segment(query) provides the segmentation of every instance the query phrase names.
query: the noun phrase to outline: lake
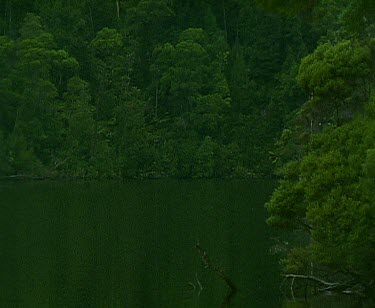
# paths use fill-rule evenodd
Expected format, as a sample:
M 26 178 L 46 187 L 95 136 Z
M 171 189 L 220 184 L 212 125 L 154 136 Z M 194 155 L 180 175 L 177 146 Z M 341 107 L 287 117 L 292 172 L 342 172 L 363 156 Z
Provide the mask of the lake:
M 268 227 L 265 222 L 267 215 L 264 205 L 275 187 L 275 182 L 264 180 L 226 180 L 194 181 L 155 180 L 151 181 L 95 182 L 0 182 L 0 280 L 1 284 L 0 307 L 209 307 L 220 307 L 227 299 L 229 288 L 216 269 L 235 284 L 237 292 L 230 301 L 229 307 L 303 307 L 298 305 L 285 302 L 279 291 L 280 279 L 279 255 L 270 253 L 275 244 L 276 231 Z M 204 253 L 203 258 L 196 246 L 197 242 Z M 205 263 L 205 258 L 209 258 L 212 268 Z

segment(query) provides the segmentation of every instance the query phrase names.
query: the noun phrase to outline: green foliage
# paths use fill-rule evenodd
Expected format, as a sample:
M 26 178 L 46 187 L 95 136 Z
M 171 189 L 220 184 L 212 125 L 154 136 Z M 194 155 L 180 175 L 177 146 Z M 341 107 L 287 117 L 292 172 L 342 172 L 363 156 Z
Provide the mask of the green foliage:
M 373 205 L 366 196 L 368 192 L 368 180 L 371 175 L 371 155 L 372 151 L 367 149 L 374 146 L 374 127 L 373 120 L 367 120 L 361 117 L 351 123 L 335 129 L 329 127 L 311 141 L 309 153 L 299 162 L 294 161 L 285 166 L 281 173 L 284 178 L 268 203 L 267 208 L 271 216 L 268 221 L 271 225 L 293 229 L 300 229 L 306 226 L 311 235 L 311 244 L 308 248 L 311 252 L 313 260 L 321 266 L 326 266 L 338 270 L 342 270 L 355 275 L 359 273 L 368 279 L 373 268 L 372 256 L 374 252 L 372 248 L 374 222 L 372 218 L 373 212 Z M 292 267 L 294 261 L 288 260 L 288 266 Z M 364 189 L 367 193 L 361 193 Z
M 368 101 L 369 91 L 369 85 L 372 75 L 372 58 L 370 50 L 367 46 L 360 45 L 358 42 L 346 40 L 334 45 L 327 43 L 320 45 L 314 52 L 303 59 L 299 69 L 298 82 L 310 96 L 310 100 L 307 106 L 311 114 L 316 114 L 317 109 L 320 117 L 324 116 L 327 118 L 334 116 L 337 124 L 339 124 L 344 115 L 340 114 L 344 111 L 347 115 L 354 112 L 362 107 L 363 102 Z
M 121 101 L 125 99 L 130 88 L 128 76 L 126 75 L 128 68 L 128 64 L 125 59 L 123 45 L 123 39 L 119 32 L 114 29 L 105 28 L 98 32 L 96 36 L 89 45 L 92 57 L 91 61 L 92 69 L 92 74 L 91 79 L 94 87 L 93 92 L 95 101 L 95 105 L 97 113 L 97 119 L 102 120 L 110 120 L 114 115 L 114 109 L 121 104 Z
M 89 103 L 91 98 L 89 93 L 88 84 L 77 76 L 76 76 L 69 79 L 67 86 L 67 90 L 64 94 L 64 101 L 65 103 L 63 117 L 67 124 L 66 131 L 66 154 L 67 158 L 63 158 L 65 159 L 83 161 L 90 161 L 92 153 L 93 141 L 95 133 L 95 123 L 93 117 L 94 108 Z M 71 165 L 70 168 L 74 168 Z
M 292 249 L 284 263 L 285 271 L 304 274 L 324 270 L 326 277 L 336 271 L 367 288 L 374 274 L 374 240 L 375 236 L 374 215 L 374 183 L 372 175 L 372 153 L 375 141 L 373 102 L 372 94 L 374 70 L 372 43 L 367 37 L 372 26 L 372 2 L 360 1 L 353 1 L 344 9 L 341 2 L 337 4 L 329 1 L 323 1 L 316 8 L 316 17 L 323 6 L 334 8 L 339 18 L 331 24 L 328 35 L 335 43 L 324 41 L 310 54 L 301 61 L 297 78 L 299 84 L 310 97 L 296 114 L 292 123 L 293 127 L 285 131 L 278 144 L 279 150 L 275 160 L 279 168 L 280 183 L 266 206 L 270 214 L 268 222 L 272 225 L 293 230 L 304 229 L 308 231 L 309 243 L 305 246 Z M 329 21 L 325 16 L 324 23 Z M 314 264 L 313 270 L 309 264 Z
M 304 188 L 302 184 L 296 183 L 289 181 L 285 180 L 280 182 L 278 189 L 274 193 L 270 201 L 266 206 L 267 209 L 271 216 L 268 218 L 267 222 L 271 225 L 276 226 L 282 228 L 291 229 L 304 228 L 305 226 L 304 220 L 306 213 L 306 206 L 304 203 Z
M 1 33 L 5 35 L 0 38 L 0 127 L 6 147 L 2 157 L 7 174 L 23 172 L 14 160 L 10 159 L 10 144 L 29 154 L 31 164 L 43 166 L 32 169 L 58 176 L 107 177 L 217 177 L 270 175 L 272 167 L 269 155 L 278 136 L 290 114 L 304 102 L 305 96 L 296 83 L 299 61 L 317 42 L 317 26 L 307 25 L 293 17 L 275 15 L 256 6 L 254 1 L 233 0 L 221 2 L 193 0 L 184 2 L 159 0 L 106 1 L 14 0 L 6 2 L 0 24 Z M 328 13 L 323 25 L 338 24 Z
M 7 140 L 5 140 L 3 132 L 0 129 L 0 175 L 4 175 L 9 173 L 11 171 L 10 169 L 10 165 L 8 159 L 8 155 L 7 151 L 9 151 L 8 147 Z
M 281 181 L 267 205 L 270 216 L 267 223 L 284 229 L 308 231 L 309 245 L 292 250 L 284 263 L 290 272 L 308 273 L 311 262 L 321 267 L 343 271 L 369 282 L 374 275 L 374 189 L 375 109 L 374 104 L 375 6 L 373 0 L 354 0 L 288 1 L 272 0 L 184 1 L 146 0 L 112 1 L 13 0 L 1 3 L 0 32 L 0 174 L 24 174 L 92 178 L 137 177 L 174 177 L 185 178 L 242 177 L 270 175 L 274 166 Z
M 217 144 L 213 141 L 211 137 L 207 136 L 199 147 L 195 157 L 196 160 L 194 166 L 195 170 L 194 171 L 195 176 L 201 178 L 210 178 L 214 177 L 215 173 L 215 155 Z
M 300 13 L 306 11 L 310 11 L 317 5 L 318 1 L 316 0 L 281 0 L 256 0 L 260 5 L 267 9 L 274 10 L 279 12 L 291 14 L 295 14 Z
M 369 0 L 352 0 L 346 10 L 345 10 L 343 15 L 344 21 L 346 21 L 349 27 L 349 29 L 353 30 L 357 32 L 364 32 L 368 29 L 374 24 L 375 20 L 375 5 L 373 1 Z
M 44 30 L 42 25 L 42 21 L 40 17 L 35 15 L 31 13 L 28 13 L 25 18 L 22 26 L 20 30 L 20 35 L 22 40 L 35 38 L 43 34 Z
M 309 271 L 311 272 L 312 268 L 311 270 L 312 256 L 310 250 L 309 250 L 305 248 L 297 247 L 299 248 L 294 248 L 289 251 L 288 256 L 287 258 L 282 260 L 282 265 L 283 263 L 284 270 L 286 273 L 290 273 L 303 274 Z
M 370 179 L 375 179 L 375 149 L 369 149 L 367 152 L 366 161 L 364 167 L 366 176 Z

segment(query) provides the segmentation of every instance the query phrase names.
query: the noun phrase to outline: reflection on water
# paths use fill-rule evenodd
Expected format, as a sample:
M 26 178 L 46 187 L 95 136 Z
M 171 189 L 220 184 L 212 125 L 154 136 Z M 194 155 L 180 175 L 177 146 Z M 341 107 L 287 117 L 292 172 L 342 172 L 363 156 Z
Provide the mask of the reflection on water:
M 375 307 L 375 302 L 370 299 L 354 298 L 350 296 L 346 295 L 339 295 L 335 294 L 337 295 L 321 296 L 314 297 L 307 300 L 309 301 L 284 301 L 283 308 L 360 308 L 358 307 L 365 308 L 371 308 Z
M 129 181 L 125 182 L 78 182 L 0 183 L 0 281 L 2 288 L 0 295 L 0 307 L 216 307 L 220 307 L 229 291 L 227 284 L 203 262 L 195 246 L 198 240 L 216 268 L 221 271 L 234 282 L 238 290 L 230 302 L 230 307 L 299 307 L 289 303 L 284 303 L 279 294 L 280 277 L 277 254 L 271 253 L 276 233 L 265 224 L 266 214 L 263 206 L 275 184 L 267 181 Z
M 235 281 L 239 290 L 232 302 L 233 307 L 278 307 L 278 257 L 269 254 L 271 231 L 265 224 L 266 215 L 263 206 L 273 187 L 273 183 L 265 181 L 155 181 L 142 182 L 130 181 L 118 183 L 66 183 L 62 182 L 16 183 L 0 189 L 2 203 L 0 217 L 1 254 L 0 259 L 2 289 L 0 302 L 7 307 L 219 307 L 228 292 L 228 288 L 220 278 L 205 267 L 195 247 L 198 240 L 208 253 L 213 263 Z

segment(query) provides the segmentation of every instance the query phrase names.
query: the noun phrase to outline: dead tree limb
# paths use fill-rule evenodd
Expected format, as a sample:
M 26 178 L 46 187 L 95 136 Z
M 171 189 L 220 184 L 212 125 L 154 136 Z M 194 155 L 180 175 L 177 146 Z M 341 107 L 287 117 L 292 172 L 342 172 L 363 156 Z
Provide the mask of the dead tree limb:
M 297 279 L 301 279 L 314 281 L 329 287 L 336 287 L 342 285 L 341 283 L 335 282 L 328 282 L 324 280 L 317 277 L 308 275 L 291 274 L 287 274 L 283 276 L 288 279 L 289 278 L 293 279 L 293 280 L 297 278 Z
M 229 277 L 225 275 L 224 271 L 215 266 L 211 261 L 208 256 L 206 252 L 202 248 L 198 242 L 195 246 L 202 260 L 205 265 L 205 268 L 207 268 L 213 272 L 221 278 L 226 284 L 229 288 L 230 289 L 228 293 L 223 302 L 222 307 L 227 307 L 231 300 L 235 295 L 237 292 L 237 288 L 230 278 Z
M 293 301 L 295 300 L 294 292 L 293 288 L 295 279 L 297 277 L 293 277 L 292 280 L 290 288 Z
M 346 294 L 355 294 L 359 296 L 364 296 L 364 286 L 358 283 L 354 283 L 354 281 L 341 281 L 337 282 L 327 281 L 321 278 L 311 275 L 291 274 L 287 274 L 283 275 L 284 279 L 280 286 L 281 292 L 283 286 L 288 279 L 291 279 L 290 290 L 291 295 L 294 301 L 294 291 L 293 287 L 294 287 L 295 280 L 302 280 L 315 282 L 318 287 L 317 290 L 321 292 L 327 291 L 340 292 Z

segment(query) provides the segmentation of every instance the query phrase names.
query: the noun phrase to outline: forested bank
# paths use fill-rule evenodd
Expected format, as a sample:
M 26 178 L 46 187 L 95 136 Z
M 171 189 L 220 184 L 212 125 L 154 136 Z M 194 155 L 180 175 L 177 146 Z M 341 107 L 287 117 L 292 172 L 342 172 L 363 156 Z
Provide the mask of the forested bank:
M 296 81 L 300 59 L 312 51 L 330 23 L 330 13 L 319 16 L 320 24 L 313 24 L 298 17 L 263 9 L 253 1 L 230 0 L 222 1 L 169 1 L 165 0 L 121 1 L 1 0 L 0 21 L 0 175 L 8 175 L 95 178 L 134 177 L 161 177 L 196 178 L 268 176 L 272 174 L 273 147 L 291 114 L 306 101 L 307 97 Z
M 294 298 L 293 289 L 306 292 L 306 285 L 314 286 L 315 292 L 343 292 L 348 294 L 365 295 L 374 294 L 375 262 L 375 92 L 375 1 L 353 0 L 331 2 L 331 16 L 327 31 L 327 36 L 320 39 L 315 50 L 302 59 L 298 69 L 297 82 L 309 96 L 295 114 L 289 126 L 283 132 L 275 150 L 276 169 L 281 181 L 266 206 L 270 214 L 268 221 L 270 225 L 300 233 L 306 240 L 292 248 L 283 261 L 285 274 L 284 285 Z M 294 11 L 277 1 L 263 1 L 269 9 L 292 15 L 305 9 L 298 6 L 299 1 L 290 1 L 297 6 Z M 306 9 L 312 17 L 321 9 L 321 5 L 330 1 L 315 1 Z
M 58 0 L 0 0 L 0 176 L 94 178 L 140 178 L 163 177 L 193 178 L 270 176 L 275 168 L 281 182 L 267 205 L 270 225 L 304 233 L 307 243 L 291 250 L 284 263 L 286 272 L 292 279 L 314 281 L 320 289 L 364 293 L 374 286 L 375 268 L 375 59 L 375 2 L 371 0 L 280 1 L 276 0 L 190 0 L 186 1 L 156 0 L 101 1 L 97 0 L 68 1 Z

